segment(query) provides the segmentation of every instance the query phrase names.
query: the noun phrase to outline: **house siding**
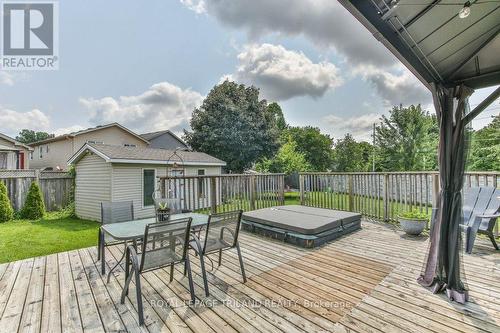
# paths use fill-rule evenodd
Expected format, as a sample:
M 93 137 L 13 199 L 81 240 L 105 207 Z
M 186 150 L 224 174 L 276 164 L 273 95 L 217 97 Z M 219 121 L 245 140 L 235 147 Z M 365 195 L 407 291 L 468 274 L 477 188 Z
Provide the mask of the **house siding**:
M 13 144 L 11 141 L 6 140 L 2 138 L 0 138 L 0 145 L 13 148 L 20 152 L 24 152 L 24 169 L 29 169 L 30 165 L 29 157 L 30 151 L 22 146 Z M 17 159 L 18 159 L 16 151 L 8 151 L 3 153 L 7 153 L 8 157 L 8 164 L 7 169 L 17 169 Z
M 167 173 L 167 168 L 156 165 L 134 164 L 113 164 L 112 169 L 112 201 L 121 201 L 132 200 L 134 203 L 134 214 L 135 218 L 144 218 L 153 217 L 155 213 L 153 206 L 143 207 L 143 169 L 155 169 L 157 177 L 164 177 Z M 199 169 L 204 169 L 206 175 L 221 175 L 221 167 L 207 166 L 190 166 L 185 168 L 185 174 L 188 176 L 196 176 Z M 205 202 L 210 202 L 207 198 Z M 200 206 L 204 203 L 200 201 Z M 197 186 L 196 182 L 192 185 Z M 159 182 L 156 187 L 159 188 Z
M 76 164 L 75 211 L 78 217 L 91 220 L 100 221 L 100 202 L 111 200 L 112 184 L 111 180 L 112 170 L 111 164 L 104 161 L 101 157 L 90 153 L 85 156 Z
M 165 149 L 174 150 L 180 147 L 183 148 L 188 148 L 186 144 L 180 141 L 169 133 L 165 133 L 163 134 L 158 136 L 154 138 L 149 140 L 151 142 L 150 143 L 149 147 L 154 148 Z
M 68 161 L 86 142 L 91 141 L 102 142 L 105 144 L 121 146 L 128 144 L 132 144 L 138 147 L 148 147 L 147 143 L 126 131 L 116 126 L 112 126 L 77 135 L 72 138 L 61 139 L 58 141 L 50 142 L 38 145 L 34 145 L 33 159 L 31 163 L 32 168 L 39 169 L 50 167 L 56 169 L 58 166 L 65 171 L 68 167 Z M 42 158 L 39 157 L 39 147 L 42 147 Z M 49 152 L 47 152 L 47 145 L 49 148 Z

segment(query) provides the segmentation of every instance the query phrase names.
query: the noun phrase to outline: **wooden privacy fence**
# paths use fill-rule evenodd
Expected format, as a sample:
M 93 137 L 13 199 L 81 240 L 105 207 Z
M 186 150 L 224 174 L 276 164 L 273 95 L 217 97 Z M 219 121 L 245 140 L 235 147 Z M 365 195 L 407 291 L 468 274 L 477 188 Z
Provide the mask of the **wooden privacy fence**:
M 23 206 L 29 189 L 31 184 L 34 180 L 38 180 L 44 199 L 46 210 L 51 211 L 60 209 L 64 207 L 70 202 L 73 185 L 73 177 L 66 172 L 56 171 L 45 171 L 41 172 L 38 170 L 0 170 L 0 180 L 6 184 L 8 194 L 12 205 L 15 210 L 20 210 Z
M 214 213 L 240 209 L 245 211 L 275 206 L 284 204 L 284 174 L 227 174 L 229 175 L 199 176 L 159 177 L 159 187 L 163 196 L 173 198 L 180 198 L 181 202 L 183 208 L 188 210 Z
M 396 221 L 398 212 L 416 209 L 430 214 L 431 209 L 439 189 L 439 178 L 437 172 L 395 172 L 391 173 L 300 173 L 300 200 L 303 205 L 359 212 L 366 216 L 385 221 Z M 499 187 L 500 172 L 467 172 L 464 178 L 464 188 L 482 186 L 488 186 Z

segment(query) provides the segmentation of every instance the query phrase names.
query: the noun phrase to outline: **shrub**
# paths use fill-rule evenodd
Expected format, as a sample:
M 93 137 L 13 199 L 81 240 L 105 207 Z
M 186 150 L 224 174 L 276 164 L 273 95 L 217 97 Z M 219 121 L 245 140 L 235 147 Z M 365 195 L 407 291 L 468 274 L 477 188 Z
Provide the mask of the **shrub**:
M 42 193 L 39 186 L 38 182 L 33 181 L 28 192 L 25 204 L 22 210 L 22 218 L 27 219 L 33 220 L 42 218 L 45 213 L 45 207 Z
M 427 220 L 429 219 L 429 215 L 428 214 L 424 212 L 420 212 L 420 210 L 416 209 L 414 209 L 414 210 L 402 212 L 398 215 L 399 217 L 407 219 L 423 220 Z
M 7 194 L 7 189 L 5 185 L 1 180 L 0 183 L 0 222 L 5 222 L 10 220 L 13 219 L 14 210 L 13 209 L 10 202 L 9 198 Z

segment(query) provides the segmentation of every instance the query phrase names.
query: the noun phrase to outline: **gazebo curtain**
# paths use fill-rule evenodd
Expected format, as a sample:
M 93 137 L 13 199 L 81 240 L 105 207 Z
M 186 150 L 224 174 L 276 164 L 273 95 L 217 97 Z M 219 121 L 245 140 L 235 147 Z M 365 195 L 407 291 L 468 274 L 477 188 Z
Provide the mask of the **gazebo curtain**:
M 439 150 L 439 171 L 441 188 L 437 202 L 437 213 L 430 237 L 430 244 L 426 263 L 418 282 L 436 293 L 444 291 L 450 299 L 464 304 L 468 298 L 467 288 L 465 284 L 461 262 L 462 245 L 460 225 L 463 219 L 462 206 L 462 190 L 467 150 L 465 114 L 469 107 L 468 100 L 473 90 L 463 85 L 453 88 L 449 88 L 438 85 L 433 85 L 432 90 L 435 108 L 440 129 Z

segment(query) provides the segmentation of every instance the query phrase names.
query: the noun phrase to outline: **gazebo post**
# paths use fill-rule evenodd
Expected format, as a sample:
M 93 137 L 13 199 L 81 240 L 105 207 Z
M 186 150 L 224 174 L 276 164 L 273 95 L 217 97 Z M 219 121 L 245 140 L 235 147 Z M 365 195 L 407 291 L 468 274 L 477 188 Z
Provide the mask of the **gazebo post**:
M 449 298 L 460 303 L 465 303 L 468 298 L 468 293 L 465 285 L 461 278 L 462 267 L 460 262 L 462 247 L 460 225 L 463 219 L 462 208 L 462 191 L 467 151 L 466 134 L 466 125 L 475 117 L 500 96 L 500 88 L 498 88 L 484 100 L 472 112 L 465 114 L 468 107 L 468 98 L 473 93 L 472 89 L 462 85 L 451 88 L 438 84 L 432 84 L 433 99 L 440 130 L 438 156 L 439 154 L 439 178 L 441 186 L 436 206 L 438 210 L 430 236 L 430 244 L 425 269 L 417 281 L 422 285 L 429 288 L 435 293 L 445 290 Z
M 469 96 L 474 91 L 464 85 L 448 88 L 438 84 L 432 84 L 432 93 L 440 130 L 439 141 L 439 176 L 441 185 L 437 205 L 438 211 L 430 236 L 430 245 L 425 270 L 418 280 L 420 284 L 431 289 L 435 293 L 445 290 L 449 298 L 464 304 L 468 298 L 467 290 L 460 276 L 461 272 L 460 253 L 462 249 L 461 241 L 462 199 L 463 176 L 465 171 L 466 151 L 466 134 L 464 118 Z

